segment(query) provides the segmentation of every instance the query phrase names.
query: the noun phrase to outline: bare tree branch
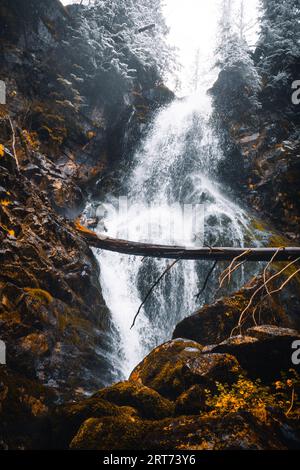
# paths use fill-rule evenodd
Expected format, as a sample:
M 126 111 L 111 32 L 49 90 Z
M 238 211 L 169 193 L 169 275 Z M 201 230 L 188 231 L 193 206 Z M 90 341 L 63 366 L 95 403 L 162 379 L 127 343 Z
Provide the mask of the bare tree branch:
M 215 261 L 206 278 L 202 288 L 200 292 L 195 296 L 198 300 L 199 299 L 205 290 L 209 281 L 209 280 L 215 269 L 218 263 L 218 261 Z
M 179 259 L 177 259 L 167 267 L 157 280 L 155 282 L 152 286 L 150 290 L 148 292 L 140 306 L 134 318 L 133 322 L 131 326 L 131 330 L 135 325 L 135 323 L 139 315 L 142 308 L 156 287 L 167 273 L 181 260 Z

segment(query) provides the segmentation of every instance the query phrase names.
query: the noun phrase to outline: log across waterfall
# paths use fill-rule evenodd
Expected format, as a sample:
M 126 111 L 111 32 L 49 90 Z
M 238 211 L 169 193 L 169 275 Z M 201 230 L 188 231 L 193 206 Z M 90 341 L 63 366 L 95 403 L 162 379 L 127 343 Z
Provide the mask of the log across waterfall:
M 203 247 L 199 248 L 195 247 L 189 248 L 178 246 L 170 246 L 135 242 L 101 236 L 83 227 L 77 226 L 78 234 L 92 247 L 127 255 L 167 259 L 198 260 L 212 260 L 231 261 L 238 257 L 240 261 L 269 261 L 273 258 L 276 262 L 293 261 L 300 259 L 300 247 L 245 248 L 229 247 Z

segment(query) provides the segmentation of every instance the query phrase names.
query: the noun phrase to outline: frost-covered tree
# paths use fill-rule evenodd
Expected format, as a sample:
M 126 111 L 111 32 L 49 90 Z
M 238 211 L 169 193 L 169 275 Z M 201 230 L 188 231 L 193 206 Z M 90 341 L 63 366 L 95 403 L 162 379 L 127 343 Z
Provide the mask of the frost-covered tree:
M 94 69 L 106 71 L 112 70 L 125 80 L 130 80 L 136 76 L 137 72 L 151 73 L 161 77 L 172 67 L 173 63 L 172 53 L 166 41 L 167 30 L 162 11 L 161 0 L 95 0 L 92 6 L 81 9 L 78 14 L 78 35 L 72 39 L 85 42 L 89 57 L 87 59 Z
M 258 96 L 260 89 L 260 78 L 256 70 L 251 52 L 245 39 L 241 33 L 243 29 L 241 24 L 234 21 L 233 0 L 223 0 L 222 5 L 221 17 L 219 27 L 219 38 L 217 52 L 218 61 L 217 64 L 220 70 L 219 77 L 212 90 L 217 111 L 221 118 L 226 121 L 241 121 L 252 123 L 260 106 L 258 100 Z
M 263 97 L 265 103 L 276 104 L 282 107 L 284 103 L 289 105 L 291 101 L 291 85 L 294 80 L 299 79 L 300 69 L 299 65 L 300 61 L 300 5 L 299 0 L 282 0 L 279 2 L 276 0 L 261 0 L 261 8 L 262 12 L 260 37 L 256 53 L 259 70 L 263 80 Z

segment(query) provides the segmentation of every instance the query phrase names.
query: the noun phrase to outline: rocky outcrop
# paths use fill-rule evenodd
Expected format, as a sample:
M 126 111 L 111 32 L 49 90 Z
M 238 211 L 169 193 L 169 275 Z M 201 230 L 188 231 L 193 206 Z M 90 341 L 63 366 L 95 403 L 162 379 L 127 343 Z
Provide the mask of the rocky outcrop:
M 292 366 L 300 372 L 299 366 L 293 365 L 291 360 L 292 352 L 292 344 L 296 341 L 300 341 L 300 333 L 294 330 L 287 329 L 264 325 L 259 327 L 251 328 L 245 332 L 245 336 L 235 336 L 228 339 L 213 348 L 209 348 L 209 355 L 212 353 L 230 354 L 236 357 L 242 367 L 251 378 L 258 378 L 266 382 L 271 382 L 278 377 L 278 371 L 287 372 Z
M 205 306 L 191 316 L 186 317 L 183 321 L 178 324 L 173 334 L 173 338 L 181 337 L 196 341 L 205 346 L 220 343 L 228 338 L 238 323 L 241 313 L 248 305 L 251 297 L 257 289 L 262 284 L 262 279 L 258 278 L 253 280 L 239 291 L 229 296 L 218 300 L 214 303 Z M 258 295 L 254 300 L 243 325 L 243 331 L 254 325 L 253 316 L 253 312 L 258 310 L 257 317 L 261 324 L 275 325 L 290 328 L 300 328 L 299 317 L 296 315 L 291 315 L 286 310 L 286 299 L 279 296 L 272 297 L 267 296 L 262 303 Z
M 92 253 L 68 223 L 53 210 L 46 191 L 37 193 L 34 183 L 16 167 L 13 157 L 7 153 L 0 159 L 1 187 L 5 197 L 0 203 L 1 227 L 0 235 L 1 245 L 0 256 L 1 262 L 0 285 L 0 334 L 7 347 L 7 364 L 11 369 L 49 386 L 55 390 L 58 398 L 75 396 L 103 384 L 99 378 L 99 369 L 105 375 L 109 372 L 107 364 L 95 351 L 104 347 L 101 331 L 107 331 L 109 327 L 109 314 L 102 297 L 99 281 L 99 269 Z
M 0 337 L 7 345 L 7 364 L 10 369 L 55 390 L 55 400 L 63 400 L 82 396 L 112 381 L 110 368 L 105 359 L 106 354 L 110 349 L 110 316 L 103 299 L 99 282 L 99 269 L 92 252 L 73 229 L 69 221 L 77 218 L 84 208 L 90 185 L 99 178 L 100 183 L 95 185 L 97 192 L 102 185 L 102 176 L 117 164 L 125 151 L 130 153 L 152 113 L 159 106 L 173 99 L 173 94 L 153 78 L 138 77 L 134 83 L 120 83 L 117 94 L 112 75 L 110 81 L 91 74 L 86 62 L 87 54 L 84 41 L 77 48 L 72 47 L 78 28 L 79 14 L 83 7 L 79 5 L 64 7 L 59 0 L 30 0 L 25 4 L 23 0 L 2 0 L 0 7 L 1 78 L 6 84 L 6 104 L 0 104 L 0 239 L 1 243 L 0 304 Z
M 0 387 L 0 416 L 3 423 L 0 438 L 2 448 L 40 448 L 44 446 L 55 449 L 126 450 L 144 449 L 210 450 L 279 450 L 300 448 L 299 419 L 299 404 L 300 382 L 295 368 L 291 362 L 289 369 L 281 370 L 283 363 L 279 356 L 287 357 L 289 349 L 285 343 L 300 337 L 297 332 L 272 326 L 264 325 L 247 330 L 248 336 L 232 339 L 217 346 L 201 346 L 194 342 L 183 340 L 174 340 L 156 349 L 133 371 L 130 380 L 100 390 L 89 398 L 77 402 L 53 407 L 52 392 L 35 382 L 7 372 L 1 374 Z M 271 364 L 261 365 L 265 356 L 276 351 L 277 355 L 272 366 L 272 376 L 267 372 Z M 257 368 L 253 378 L 251 368 L 255 363 Z
M 272 367 L 274 375 L 266 374 L 271 364 L 265 364 L 264 370 L 260 365 L 267 354 L 271 351 L 286 357 L 290 349 L 285 342 L 300 337 L 296 331 L 265 325 L 247 330 L 248 336 L 232 339 L 217 346 L 203 347 L 196 343 L 178 339 L 167 343 L 156 349 L 139 364 L 132 374 L 129 381 L 99 391 L 90 400 L 59 410 L 61 422 L 65 427 L 72 423 L 71 431 L 68 435 L 68 445 L 71 449 L 110 450 L 156 449 L 205 450 L 279 450 L 300 448 L 298 393 L 300 389 L 299 377 L 294 369 L 290 379 L 281 378 L 283 362 L 276 357 Z M 268 381 L 267 386 L 251 377 L 251 365 L 255 363 L 258 367 L 255 376 Z M 233 355 L 221 352 L 223 347 Z M 294 401 L 290 401 L 292 386 Z M 257 350 L 261 356 L 258 361 Z
M 51 433 L 49 423 L 49 416 L 51 408 L 55 395 L 53 391 L 43 386 L 37 381 L 28 380 L 22 375 L 10 370 L 6 367 L 0 366 L 0 419 L 1 423 L 0 434 L 0 450 L 5 450 L 12 449 L 19 450 L 41 448 L 48 446 L 51 438 Z
M 279 432 L 276 433 L 276 425 L 270 426 L 265 426 L 250 415 L 234 414 L 222 419 L 196 416 L 188 416 L 156 422 L 145 422 L 133 417 L 131 419 L 127 416 L 100 419 L 90 418 L 83 424 L 71 444 L 71 449 L 108 450 L 116 450 L 121 448 L 125 450 L 134 450 L 138 448 L 142 450 L 187 450 L 191 451 L 204 450 L 283 450 L 287 447 L 281 442 Z M 117 443 L 116 436 L 120 436 Z
M 201 355 L 202 348 L 199 344 L 189 341 L 181 339 L 177 339 L 167 343 L 157 348 L 148 355 L 141 364 L 136 367 L 130 376 L 130 380 L 136 382 L 141 383 L 155 390 L 166 397 L 174 399 L 194 385 L 199 384 L 207 388 L 213 387 L 216 381 L 232 383 L 241 371 L 237 362 L 233 357 L 225 354 L 215 354 Z
M 299 235 L 300 207 L 297 192 L 300 182 L 300 138 L 299 105 L 292 103 L 292 83 L 299 79 L 299 62 L 296 55 L 290 58 L 293 65 L 289 71 L 290 75 L 286 82 L 278 83 L 274 90 L 266 78 L 261 77 L 260 84 L 260 89 L 257 95 L 257 106 L 253 109 L 247 102 L 250 92 L 249 88 L 245 83 L 245 76 L 241 81 L 241 74 L 237 73 L 240 64 L 236 63 L 234 67 L 221 71 L 217 80 L 211 90 L 214 103 L 217 126 L 219 131 L 225 158 L 220 163 L 219 169 L 223 182 L 226 178 L 232 188 L 242 197 L 246 200 L 247 204 L 277 229 L 284 233 L 289 241 L 284 244 L 299 243 Z M 268 59 L 268 63 L 272 71 L 272 61 L 274 61 L 274 72 L 278 66 L 276 54 Z M 262 54 L 259 46 L 254 55 L 258 57 Z M 262 72 L 260 63 L 256 70 L 258 74 Z M 279 77 L 284 72 L 277 72 Z

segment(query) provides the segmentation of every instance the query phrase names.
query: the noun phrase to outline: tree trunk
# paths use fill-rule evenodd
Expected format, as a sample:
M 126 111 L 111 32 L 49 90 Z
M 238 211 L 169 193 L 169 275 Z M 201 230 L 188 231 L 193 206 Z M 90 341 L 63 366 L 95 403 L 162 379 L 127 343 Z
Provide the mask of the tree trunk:
M 277 252 L 274 261 L 291 261 L 300 259 L 300 247 L 272 248 L 236 248 L 232 247 L 228 248 L 224 247 L 216 248 L 192 248 L 177 246 L 168 246 L 134 242 L 119 239 L 115 239 L 101 235 L 96 234 L 83 227 L 76 225 L 76 229 L 80 235 L 86 242 L 90 246 L 108 251 L 137 256 L 170 259 L 199 260 L 207 260 L 230 261 L 239 256 L 239 261 L 245 260 L 250 261 L 270 261 Z

